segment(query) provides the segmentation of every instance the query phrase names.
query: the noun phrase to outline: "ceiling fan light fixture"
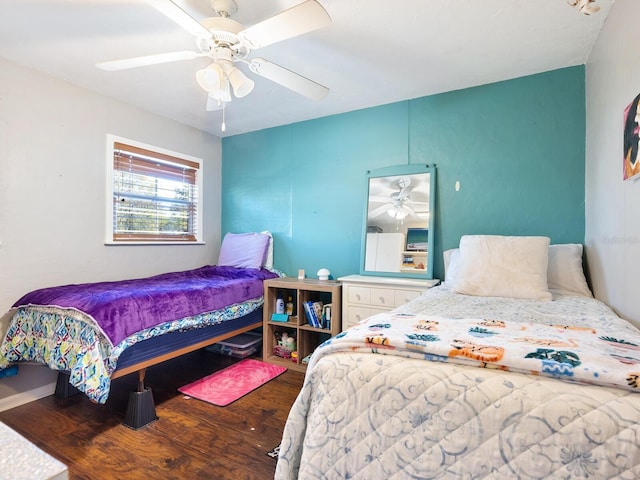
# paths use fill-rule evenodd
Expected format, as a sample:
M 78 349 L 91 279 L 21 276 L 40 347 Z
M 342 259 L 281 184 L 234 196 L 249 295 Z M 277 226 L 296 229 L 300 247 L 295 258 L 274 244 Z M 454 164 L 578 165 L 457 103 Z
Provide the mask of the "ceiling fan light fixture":
M 407 217 L 408 213 L 404 208 L 402 208 L 397 211 L 395 219 L 402 220 Z
M 241 71 L 236 67 L 230 67 L 226 72 L 230 83 L 233 88 L 234 95 L 238 98 L 241 98 L 251 93 L 254 88 L 254 81 L 250 79 Z
M 221 67 L 215 63 L 213 63 L 204 69 L 197 71 L 196 75 L 196 79 L 201 88 L 213 95 L 221 90 L 224 79 L 224 73 Z
M 98 63 L 97 68 L 110 71 L 205 57 L 209 57 L 214 63 L 196 72 L 196 80 L 200 87 L 207 92 L 206 111 L 223 110 L 222 132 L 225 130 L 224 113 L 225 104 L 232 100 L 231 89 L 238 99 L 247 96 L 255 87 L 254 81 L 233 65 L 234 61 L 248 64 L 251 71 L 292 91 L 313 100 L 320 100 L 329 93 L 329 89 L 307 78 L 264 59 L 245 60 L 252 49 L 263 47 L 314 31 L 331 24 L 330 16 L 318 0 L 302 0 L 296 5 L 247 28 L 230 17 L 237 12 L 236 0 L 209 0 L 217 16 L 196 20 L 174 0 L 146 0 L 155 8 L 195 37 L 198 51 L 180 51 Z M 596 0 L 569 0 L 592 2 Z
M 210 93 L 214 98 L 221 102 L 226 103 L 231 102 L 232 98 L 231 97 L 229 81 L 227 77 L 223 75 L 221 82 L 220 88 L 214 92 Z
M 395 205 L 391 207 L 387 210 L 387 214 L 393 218 L 398 220 L 402 220 L 407 217 L 409 213 L 409 209 L 408 209 L 403 205 Z

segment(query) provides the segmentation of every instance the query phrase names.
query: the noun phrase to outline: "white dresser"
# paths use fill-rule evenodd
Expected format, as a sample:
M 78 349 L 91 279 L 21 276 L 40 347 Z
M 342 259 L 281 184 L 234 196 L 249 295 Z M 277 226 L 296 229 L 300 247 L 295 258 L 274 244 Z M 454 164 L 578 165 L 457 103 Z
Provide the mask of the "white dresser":
M 350 275 L 336 279 L 342 283 L 342 331 L 375 314 L 393 309 L 414 299 L 440 282 L 439 279 L 427 280 L 408 278 L 384 277 L 360 275 Z

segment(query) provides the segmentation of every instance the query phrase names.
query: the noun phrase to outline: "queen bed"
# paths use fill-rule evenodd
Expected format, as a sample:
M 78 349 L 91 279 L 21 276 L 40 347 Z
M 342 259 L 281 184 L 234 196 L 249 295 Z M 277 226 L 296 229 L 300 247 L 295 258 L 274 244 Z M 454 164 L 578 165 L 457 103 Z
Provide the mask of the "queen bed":
M 10 322 L 0 344 L 0 370 L 22 361 L 41 363 L 61 372 L 55 394 L 63 397 L 76 388 L 97 403 L 105 403 L 109 395 L 111 380 L 130 373 L 138 372 L 139 386 L 130 399 L 124 424 L 137 429 L 156 419 L 151 392 L 144 385 L 144 374 L 147 367 L 261 326 L 262 322 L 263 280 L 279 276 L 272 268 L 271 236 L 267 233 L 227 234 L 223 241 L 217 265 L 130 280 L 66 285 L 36 290 L 26 294 L 14 304 L 10 313 Z
M 372 479 L 438 479 L 640 478 L 640 331 L 590 295 L 582 269 L 581 245 L 551 245 L 540 237 L 463 236 L 458 249 L 446 253 L 446 282 L 392 312 L 375 315 L 322 344 L 311 358 L 302 389 L 291 410 L 283 434 L 275 479 L 353 478 Z

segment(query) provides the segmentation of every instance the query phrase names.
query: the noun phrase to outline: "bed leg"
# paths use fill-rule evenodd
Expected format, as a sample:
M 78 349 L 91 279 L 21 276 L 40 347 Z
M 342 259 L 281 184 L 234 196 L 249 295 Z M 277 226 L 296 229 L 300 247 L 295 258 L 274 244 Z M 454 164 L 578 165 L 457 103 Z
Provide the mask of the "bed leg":
M 63 400 L 67 399 L 76 394 L 80 391 L 69 383 L 70 376 L 70 372 L 63 371 L 59 371 L 57 377 L 55 393 L 54 395 L 56 399 Z
M 144 386 L 144 380 L 146 369 L 143 369 L 138 372 L 138 390 L 130 393 L 124 423 L 125 426 L 137 430 L 159 419 L 156 414 L 153 396 L 151 389 Z

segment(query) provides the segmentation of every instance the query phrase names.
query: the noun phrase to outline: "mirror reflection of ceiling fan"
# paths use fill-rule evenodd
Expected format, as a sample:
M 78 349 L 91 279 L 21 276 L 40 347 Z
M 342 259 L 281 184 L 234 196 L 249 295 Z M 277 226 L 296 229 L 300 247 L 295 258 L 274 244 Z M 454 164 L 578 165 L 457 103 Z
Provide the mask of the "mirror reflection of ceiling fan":
M 369 215 L 370 218 L 375 218 L 385 213 L 397 220 L 403 220 L 408 216 L 415 219 L 421 219 L 428 215 L 428 203 L 424 202 L 413 201 L 410 196 L 415 186 L 411 184 L 411 177 L 403 176 L 398 179 L 397 184 L 399 190 L 391 193 L 388 197 L 377 195 L 371 195 L 368 199 L 372 202 L 383 203 L 371 211 Z
M 97 67 L 103 70 L 113 71 L 209 56 L 213 63 L 196 73 L 197 83 L 208 93 L 206 110 L 224 110 L 225 104 L 231 101 L 231 89 L 237 99 L 248 95 L 254 89 L 254 82 L 233 64 L 245 63 L 251 72 L 268 79 L 312 100 L 320 100 L 328 94 L 329 89 L 303 76 L 262 58 L 248 58 L 251 51 L 307 33 L 329 25 L 332 20 L 323 7 L 315 0 L 307 0 L 248 28 L 230 18 L 238 10 L 234 0 L 211 0 L 211 6 L 217 15 L 198 22 L 171 0 L 148 0 L 146 1 L 194 36 L 198 51 L 179 51 L 97 63 Z M 223 116 L 222 131 L 226 130 Z

